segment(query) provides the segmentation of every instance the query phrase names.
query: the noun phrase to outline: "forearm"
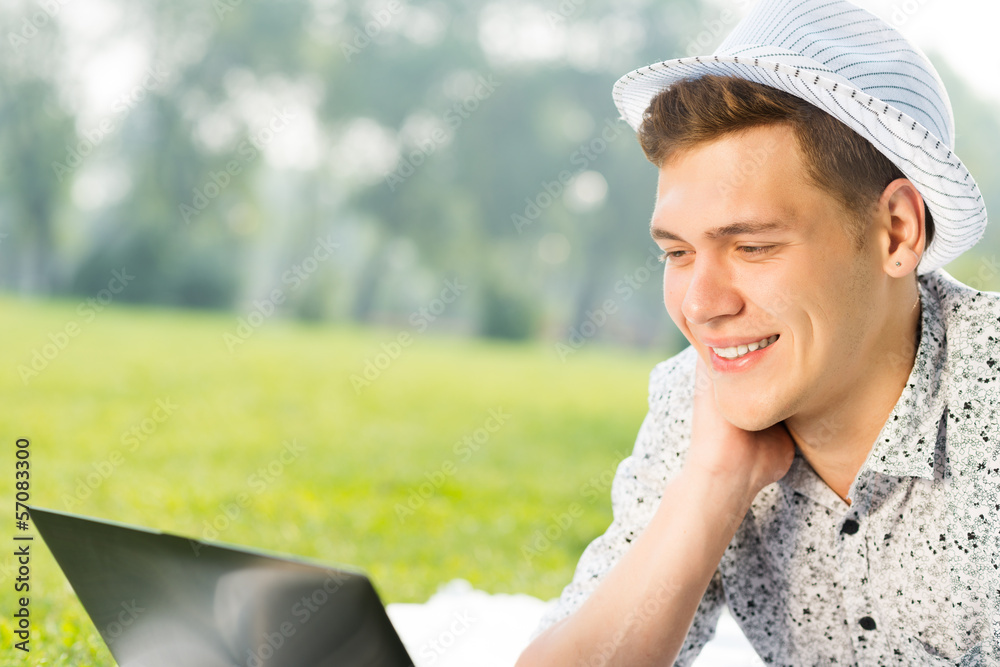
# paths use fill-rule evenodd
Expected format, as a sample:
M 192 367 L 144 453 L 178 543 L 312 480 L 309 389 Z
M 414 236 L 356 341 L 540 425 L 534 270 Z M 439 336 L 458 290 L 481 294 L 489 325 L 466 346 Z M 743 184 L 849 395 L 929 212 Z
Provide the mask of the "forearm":
M 723 554 L 753 497 L 749 490 L 713 477 L 683 472 L 667 485 L 658 509 L 647 527 L 580 609 L 539 636 L 520 658 L 518 667 L 573 665 L 662 665 L 675 659 L 684 641 L 700 601 Z

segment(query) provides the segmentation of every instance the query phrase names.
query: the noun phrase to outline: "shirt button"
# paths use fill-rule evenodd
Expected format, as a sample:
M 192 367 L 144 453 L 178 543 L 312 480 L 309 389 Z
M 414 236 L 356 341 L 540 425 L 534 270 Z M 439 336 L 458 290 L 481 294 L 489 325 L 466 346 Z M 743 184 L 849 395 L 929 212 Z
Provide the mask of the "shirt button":
M 858 532 L 859 528 L 859 524 L 855 521 L 851 519 L 847 519 L 842 525 L 841 532 L 845 534 L 852 535 Z
M 859 623 L 863 629 L 868 630 L 876 630 L 876 623 L 874 619 L 870 616 L 866 616 L 859 619 Z

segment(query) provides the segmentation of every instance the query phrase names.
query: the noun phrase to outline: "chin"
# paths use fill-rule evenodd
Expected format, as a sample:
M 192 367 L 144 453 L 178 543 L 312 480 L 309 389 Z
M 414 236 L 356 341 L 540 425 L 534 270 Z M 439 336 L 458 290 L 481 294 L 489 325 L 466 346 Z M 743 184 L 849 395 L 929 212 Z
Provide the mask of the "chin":
M 728 422 L 741 429 L 748 431 L 760 431 L 768 428 L 781 421 L 779 417 L 762 405 L 752 403 L 748 404 L 745 397 L 736 397 L 732 403 L 720 401 L 717 403 L 720 413 Z M 739 401 L 739 405 L 732 405 Z

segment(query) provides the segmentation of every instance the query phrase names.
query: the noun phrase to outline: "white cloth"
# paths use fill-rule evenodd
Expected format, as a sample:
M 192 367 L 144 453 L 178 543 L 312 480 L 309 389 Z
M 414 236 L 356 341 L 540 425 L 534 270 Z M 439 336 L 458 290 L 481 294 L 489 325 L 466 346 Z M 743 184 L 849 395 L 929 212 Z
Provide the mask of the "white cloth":
M 545 610 L 557 601 L 546 602 L 528 595 L 489 594 L 475 589 L 467 581 L 456 579 L 444 585 L 424 604 L 387 604 L 387 613 L 417 667 L 511 667 L 516 661 Z M 725 612 L 720 619 L 715 638 L 707 644 L 696 662 L 694 667 L 757 667 L 763 665 L 730 615 Z

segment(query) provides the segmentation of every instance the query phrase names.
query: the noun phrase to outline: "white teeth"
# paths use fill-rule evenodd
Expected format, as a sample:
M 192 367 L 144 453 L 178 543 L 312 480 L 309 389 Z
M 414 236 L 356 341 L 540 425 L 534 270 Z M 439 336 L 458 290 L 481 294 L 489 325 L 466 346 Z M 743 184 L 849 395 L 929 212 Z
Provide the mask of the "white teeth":
M 773 335 L 756 342 L 732 347 L 722 348 L 712 348 L 718 356 L 729 359 L 735 359 L 743 356 L 758 349 L 762 349 L 775 342 L 779 336 Z

